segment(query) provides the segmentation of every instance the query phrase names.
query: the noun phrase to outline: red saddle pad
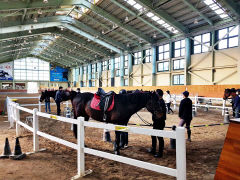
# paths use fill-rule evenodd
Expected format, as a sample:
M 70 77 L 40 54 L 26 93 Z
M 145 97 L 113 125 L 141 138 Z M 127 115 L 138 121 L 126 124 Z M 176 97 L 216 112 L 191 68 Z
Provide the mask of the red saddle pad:
M 94 96 L 91 102 L 90 107 L 93 109 L 101 111 L 99 110 L 101 110 L 99 105 L 100 101 L 100 96 L 99 96 L 95 94 L 94 95 Z M 114 105 L 114 94 L 113 97 L 112 103 L 108 109 L 107 111 L 111 111 L 113 109 Z

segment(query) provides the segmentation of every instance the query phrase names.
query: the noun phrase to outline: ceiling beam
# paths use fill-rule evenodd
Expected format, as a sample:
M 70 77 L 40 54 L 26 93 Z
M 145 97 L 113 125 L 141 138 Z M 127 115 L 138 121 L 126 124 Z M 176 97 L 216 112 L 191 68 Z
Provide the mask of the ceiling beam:
M 208 24 L 213 25 L 213 22 L 206 16 L 191 4 L 189 0 L 182 0 L 191 10 L 195 12 L 207 22 Z
M 122 23 L 122 21 L 116 17 L 112 15 L 108 12 L 97 6 L 91 3 L 86 0 L 81 0 L 82 3 L 81 6 L 85 7 L 91 10 L 97 14 L 107 19 L 113 23 L 117 24 L 117 25 L 123 29 L 124 29 L 131 33 L 137 37 L 147 42 L 148 43 L 154 43 L 154 40 L 152 38 L 145 35 L 144 34 L 144 33 L 127 24 Z
M 189 31 L 189 29 L 175 19 L 171 16 L 165 11 L 160 9 L 153 9 L 152 5 L 152 1 L 150 0 L 136 0 L 136 2 L 137 2 L 157 16 L 162 19 L 170 25 L 171 25 L 180 31 L 184 33 L 188 33 Z
M 111 2 L 112 2 L 129 13 L 130 14 L 132 15 L 143 22 L 151 27 L 163 35 L 168 38 L 170 38 L 170 35 L 166 33 L 166 32 L 162 30 L 158 27 L 154 25 L 148 21 L 143 18 L 139 15 L 130 9 L 126 7 L 117 1 L 115 0 L 111 0 Z
M 51 17 L 43 18 L 39 18 L 39 23 L 33 23 L 33 21 L 32 20 L 26 21 L 26 25 L 20 25 L 8 27 L 2 27 L 0 30 L 0 34 L 2 34 L 16 32 L 31 30 L 39 29 L 44 28 L 54 27 L 58 27 L 63 26 L 72 31 L 93 41 L 115 52 L 120 53 L 121 53 L 121 50 L 110 44 L 102 40 L 98 39 L 92 35 L 81 30 L 82 29 L 77 29 L 80 28 L 85 28 L 85 30 L 91 30 L 96 33 L 98 32 L 94 30 L 89 27 L 88 27 L 84 24 L 82 24 L 79 22 L 68 17 L 64 16 L 58 16 L 56 17 Z M 103 37 L 109 41 L 114 42 L 114 40 L 108 37 Z M 77 26 L 77 28 L 69 24 L 67 23 L 71 23 Z M 120 46 L 119 42 L 113 45 Z M 100 32 L 98 38 L 101 36 Z M 123 44 L 122 47 L 124 46 L 125 47 Z M 45 23 L 40 23 L 43 22 Z
M 239 5 L 232 0 L 222 0 L 225 5 L 227 8 L 228 9 L 234 13 L 237 17 L 240 17 L 240 5 Z

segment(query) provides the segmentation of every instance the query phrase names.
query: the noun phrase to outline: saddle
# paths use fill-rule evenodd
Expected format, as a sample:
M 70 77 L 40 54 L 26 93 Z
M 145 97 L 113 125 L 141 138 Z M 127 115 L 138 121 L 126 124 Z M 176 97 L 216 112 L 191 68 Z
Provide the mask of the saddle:
M 92 109 L 99 110 L 104 112 L 104 115 L 107 111 L 111 111 L 113 109 L 114 105 L 114 97 L 115 93 L 112 91 L 111 91 L 107 93 L 105 93 L 105 92 L 102 88 L 98 88 L 98 92 L 94 94 L 94 96 L 91 102 L 91 105 L 90 105 Z

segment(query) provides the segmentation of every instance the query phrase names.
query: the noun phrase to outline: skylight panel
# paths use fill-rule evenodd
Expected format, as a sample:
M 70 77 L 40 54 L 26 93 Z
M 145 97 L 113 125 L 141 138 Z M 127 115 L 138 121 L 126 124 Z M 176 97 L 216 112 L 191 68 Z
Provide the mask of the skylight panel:
M 127 3 L 133 6 L 133 5 L 137 3 L 133 0 L 125 0 Z
M 148 17 L 153 17 L 155 15 L 153 13 L 149 12 L 146 14 Z
M 218 3 L 217 4 L 216 0 L 206 0 L 202 1 L 207 5 L 210 7 L 208 8 L 210 8 L 223 19 L 227 17 L 229 17 L 222 6 Z
M 139 10 L 143 8 L 142 7 L 140 4 L 136 3 L 134 6 L 135 8 Z
M 153 14 L 155 13 L 149 12 L 145 14 L 147 17 L 151 18 L 151 19 L 159 24 L 165 28 L 173 33 L 175 33 L 175 34 L 179 32 L 178 30 L 177 30 L 172 26 L 161 19 L 155 15 Z M 132 6 L 136 9 L 141 12 L 145 12 L 146 10 L 146 9 L 134 0 L 123 0 L 127 3 Z M 212 0 L 207 0 L 210 1 L 212 2 Z
M 160 20 L 160 18 L 156 16 L 153 16 L 151 19 L 155 21 L 156 21 Z

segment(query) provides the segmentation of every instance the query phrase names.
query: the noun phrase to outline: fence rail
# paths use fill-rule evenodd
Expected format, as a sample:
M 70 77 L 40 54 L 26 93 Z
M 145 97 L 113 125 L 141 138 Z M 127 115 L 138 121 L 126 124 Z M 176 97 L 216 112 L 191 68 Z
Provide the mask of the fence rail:
M 67 118 L 39 112 L 37 108 L 32 110 L 19 106 L 19 104 L 9 101 L 8 104 L 9 108 L 8 109 L 8 116 L 11 116 L 16 123 L 16 135 L 19 136 L 20 134 L 20 125 L 27 129 L 33 133 L 33 151 L 38 153 L 39 149 L 39 135 L 50 140 L 64 145 L 77 150 L 77 176 L 73 177 L 76 178 L 81 177 L 85 175 L 85 153 L 109 159 L 142 168 L 176 177 L 179 180 L 186 180 L 186 152 L 185 131 L 183 127 L 179 127 L 174 131 L 168 131 L 148 129 L 136 127 L 122 126 L 117 125 L 100 123 L 92 122 L 86 122 L 83 117 L 79 117 L 76 121 L 76 119 Z M 138 134 L 150 135 L 176 139 L 176 169 L 171 168 L 158 165 L 146 162 L 113 154 L 89 148 L 84 146 L 85 132 L 85 127 L 89 127 L 121 131 L 125 131 Z M 77 137 L 78 135 L 77 144 L 59 138 L 40 131 L 39 130 L 39 124 L 38 117 L 43 117 L 58 121 L 69 123 L 77 124 L 78 132 Z M 27 112 L 33 115 L 33 127 L 30 126 L 20 121 L 20 110 Z

